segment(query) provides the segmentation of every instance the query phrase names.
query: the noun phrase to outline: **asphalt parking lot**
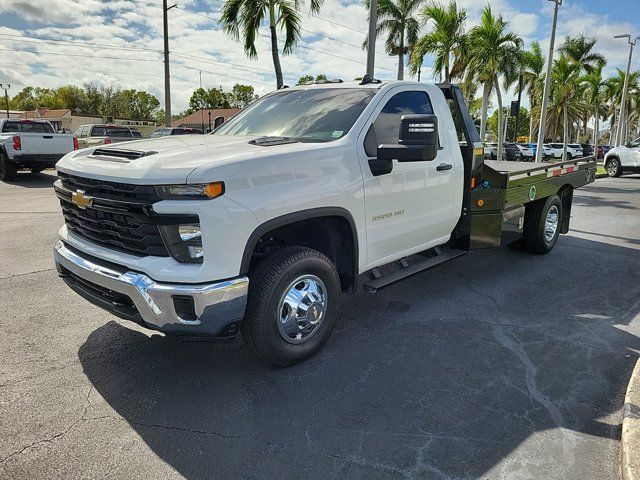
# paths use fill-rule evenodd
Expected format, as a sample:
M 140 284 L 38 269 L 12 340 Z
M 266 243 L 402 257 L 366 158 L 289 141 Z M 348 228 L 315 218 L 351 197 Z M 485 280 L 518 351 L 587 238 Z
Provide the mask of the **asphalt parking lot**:
M 547 257 L 507 249 L 477 251 L 373 295 L 362 293 L 345 299 L 338 328 L 319 356 L 286 370 L 266 366 L 247 354 L 239 340 L 231 346 L 166 338 L 115 318 L 82 300 L 57 278 L 50 255 L 62 217 L 51 188 L 53 175 L 22 176 L 15 184 L 0 183 L 0 426 L 0 477 L 14 479 L 61 478 L 374 479 L 380 478 L 589 479 L 618 479 L 621 408 L 628 379 L 640 349 L 640 176 L 601 180 L 576 192 L 571 231 Z

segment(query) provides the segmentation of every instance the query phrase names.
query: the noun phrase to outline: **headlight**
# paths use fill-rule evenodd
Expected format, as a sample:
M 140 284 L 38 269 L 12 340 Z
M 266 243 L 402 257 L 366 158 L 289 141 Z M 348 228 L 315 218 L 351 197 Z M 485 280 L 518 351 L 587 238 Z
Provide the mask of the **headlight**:
M 177 261 L 181 263 L 202 263 L 204 255 L 202 243 L 202 236 L 200 224 L 184 224 L 180 225 L 159 225 L 160 230 L 164 243 L 172 257 Z
M 224 182 L 211 182 L 213 183 L 201 184 L 167 185 L 157 186 L 156 190 L 161 199 L 169 200 L 182 199 L 212 199 L 221 196 L 225 190 Z

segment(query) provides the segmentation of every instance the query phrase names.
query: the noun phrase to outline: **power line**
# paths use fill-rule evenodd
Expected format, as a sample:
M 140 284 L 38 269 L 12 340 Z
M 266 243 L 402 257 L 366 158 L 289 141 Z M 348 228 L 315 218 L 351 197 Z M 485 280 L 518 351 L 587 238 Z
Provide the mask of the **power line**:
M 24 53 L 36 55 L 53 55 L 69 57 L 73 57 L 92 58 L 97 60 L 114 59 L 112 60 L 129 61 L 152 62 L 159 62 L 159 59 L 147 59 L 137 58 L 117 57 L 95 56 L 89 57 L 84 54 L 78 54 L 55 52 L 48 52 L 25 50 L 10 49 L 0 48 L 0 51 L 5 51 L 19 53 Z
M 327 52 L 299 44 L 298 47 L 308 50 L 312 51 L 344 60 L 359 64 L 366 65 L 366 63 L 361 61 L 337 55 Z M 217 22 L 221 20 L 203 14 L 182 8 L 180 10 L 188 13 L 210 19 Z M 262 37 L 271 39 L 269 35 L 259 32 L 258 35 Z M 382 70 L 393 71 L 393 70 L 387 68 L 381 67 L 377 67 Z M 353 46 L 353 44 L 349 44 L 340 40 L 335 40 L 348 45 Z M 324 35 L 309 31 L 309 32 L 317 35 L 324 36 Z
M 111 73 L 104 70 L 89 70 L 85 68 L 81 67 L 55 66 L 57 65 L 39 65 L 24 63 L 0 63 L 0 66 L 13 66 L 35 68 L 39 68 L 52 70 L 53 69 L 57 70 L 61 69 L 72 70 L 76 70 L 94 73 L 101 73 L 107 75 L 111 75 Z M 115 76 L 119 75 L 132 76 L 144 77 L 151 78 L 159 78 L 161 75 L 154 75 L 122 72 L 118 72 Z M 180 79 L 179 80 L 184 81 L 188 81 L 190 80 Z
M 79 46 L 84 48 L 95 47 L 100 47 L 113 50 L 124 50 L 147 51 L 158 53 L 161 53 L 161 50 L 141 47 L 122 46 L 96 43 L 79 41 L 49 39 L 45 38 L 31 36 L 29 39 L 19 35 L 15 35 L 0 33 L 0 38 L 7 37 L 12 37 L 7 40 L 21 42 L 27 42 L 43 44 L 56 45 L 60 44 L 64 46 L 71 45 Z

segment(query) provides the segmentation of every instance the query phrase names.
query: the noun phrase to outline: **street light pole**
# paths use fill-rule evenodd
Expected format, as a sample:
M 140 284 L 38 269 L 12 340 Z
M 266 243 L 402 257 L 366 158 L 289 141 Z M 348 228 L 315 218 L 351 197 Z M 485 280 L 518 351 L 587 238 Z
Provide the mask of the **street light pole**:
M 9 119 L 10 117 L 9 109 L 9 105 L 8 90 L 9 90 L 11 86 L 10 84 L 6 84 L 6 87 L 4 84 L 0 84 L 0 88 L 4 90 L 5 94 L 6 110 L 6 118 Z
M 375 51 L 376 32 L 377 22 L 377 0 L 370 0 L 369 27 L 367 45 L 367 62 L 366 73 L 374 77 Z
M 544 142 L 547 112 L 549 95 L 551 71 L 552 71 L 553 60 L 557 22 L 558 12 L 558 7 L 562 4 L 562 0 L 549 0 L 555 2 L 551 37 L 550 44 L 545 82 L 542 101 L 540 121 L 536 151 L 536 162 L 541 162 L 543 158 L 543 148 L 542 146 Z
M 168 6 L 168 0 L 163 0 L 163 14 L 164 58 L 164 70 L 165 102 L 165 125 L 170 127 L 172 123 L 171 106 L 170 83 L 169 47 L 168 26 L 168 11 L 172 8 L 176 7 L 176 5 Z
M 630 46 L 628 61 L 624 83 L 620 108 L 619 113 L 617 133 L 615 143 L 615 147 L 622 145 L 625 139 L 626 118 L 626 104 L 628 84 L 630 73 L 633 51 L 635 45 L 640 36 L 635 38 L 632 42 L 630 34 L 615 35 L 614 38 L 626 38 Z

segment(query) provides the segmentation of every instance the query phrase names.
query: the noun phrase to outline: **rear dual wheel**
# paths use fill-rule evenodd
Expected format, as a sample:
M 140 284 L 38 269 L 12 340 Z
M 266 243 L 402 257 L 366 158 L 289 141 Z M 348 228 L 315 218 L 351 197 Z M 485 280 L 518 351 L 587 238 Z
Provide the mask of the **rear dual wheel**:
M 560 232 L 560 225 L 562 217 L 562 206 L 561 201 L 558 195 L 552 195 L 552 196 L 532 202 L 526 205 L 523 237 L 525 248 L 533 253 L 540 254 L 545 254 L 550 252 L 557 242 Z

